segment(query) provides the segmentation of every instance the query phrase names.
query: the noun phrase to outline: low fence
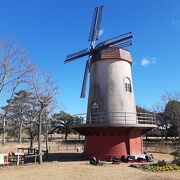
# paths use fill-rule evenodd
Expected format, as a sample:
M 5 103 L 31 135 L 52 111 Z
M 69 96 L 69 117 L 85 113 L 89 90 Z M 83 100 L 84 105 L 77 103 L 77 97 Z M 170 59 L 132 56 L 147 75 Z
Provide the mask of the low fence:
M 67 144 L 61 143 L 62 144 L 50 145 L 49 146 L 49 150 L 50 152 L 63 151 L 75 151 L 73 150 L 78 151 L 83 151 L 84 147 L 84 144 L 75 143 L 71 144 Z
M 144 151 L 151 152 L 167 153 L 171 153 L 177 150 L 180 150 L 180 145 L 179 143 L 157 142 L 144 142 L 143 141 Z M 57 151 L 83 151 L 84 149 L 84 143 L 59 143 L 61 144 L 51 145 L 49 146 L 49 150 L 50 152 Z
M 144 151 L 151 152 L 167 153 L 171 153 L 177 150 L 180 151 L 180 143 L 168 142 L 150 142 L 144 141 L 143 143 L 144 147 Z M 84 145 L 83 141 L 81 142 L 70 142 L 66 143 L 62 142 L 49 142 L 49 150 L 50 152 L 54 152 L 73 151 L 83 151 L 84 147 Z M 27 148 L 29 147 L 29 143 L 22 143 L 20 146 L 16 143 L 9 143 L 5 145 L 7 146 L 0 146 L 0 153 L 3 153 L 16 152 L 18 147 L 23 147 L 23 148 L 27 147 Z M 46 150 L 45 149 L 45 143 L 42 143 L 42 149 Z M 33 146 L 37 148 L 37 141 Z
M 167 153 L 171 153 L 175 151 L 179 151 L 180 149 L 180 143 L 166 142 L 148 142 L 144 141 L 143 143 L 144 149 L 144 151 L 151 152 Z

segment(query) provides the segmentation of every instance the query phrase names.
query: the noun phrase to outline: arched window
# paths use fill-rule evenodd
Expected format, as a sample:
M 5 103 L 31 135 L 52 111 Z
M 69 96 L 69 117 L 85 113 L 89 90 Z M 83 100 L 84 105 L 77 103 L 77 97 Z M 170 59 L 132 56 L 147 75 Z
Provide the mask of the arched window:
M 99 106 L 97 102 L 93 102 L 91 106 L 91 122 L 92 124 L 96 124 L 99 123 Z
M 95 114 L 94 113 L 96 114 L 97 113 L 99 112 L 99 106 L 97 102 L 93 102 L 91 108 L 91 113 Z
M 124 80 L 125 90 L 126 92 L 130 92 L 131 94 L 132 90 L 131 83 L 130 79 L 126 77 Z

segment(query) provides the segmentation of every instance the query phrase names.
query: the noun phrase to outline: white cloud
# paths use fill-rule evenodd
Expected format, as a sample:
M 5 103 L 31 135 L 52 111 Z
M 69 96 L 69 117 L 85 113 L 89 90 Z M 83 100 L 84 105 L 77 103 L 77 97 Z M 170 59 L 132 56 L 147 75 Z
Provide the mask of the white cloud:
M 150 64 L 150 61 L 148 59 L 144 58 L 143 58 L 141 62 L 142 67 L 143 66 L 146 66 Z
M 141 62 L 141 66 L 147 66 L 151 64 L 156 64 L 157 59 L 153 57 L 144 57 Z
M 104 34 L 104 30 L 102 29 L 100 29 L 99 33 L 99 37 L 103 35 Z
M 172 25 L 177 28 L 180 28 L 180 20 L 175 20 L 171 22 Z

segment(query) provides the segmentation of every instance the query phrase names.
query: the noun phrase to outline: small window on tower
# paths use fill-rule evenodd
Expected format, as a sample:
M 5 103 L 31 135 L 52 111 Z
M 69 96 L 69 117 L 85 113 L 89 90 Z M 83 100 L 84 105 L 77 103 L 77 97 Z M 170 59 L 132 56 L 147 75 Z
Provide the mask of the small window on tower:
M 99 106 L 97 102 L 93 102 L 91 106 L 91 123 L 95 124 L 98 123 L 99 123 Z
M 91 107 L 91 113 L 98 113 L 99 111 L 99 106 L 97 102 L 94 102 Z
M 131 94 L 132 90 L 131 83 L 129 78 L 125 78 L 124 85 L 125 83 L 125 90 L 126 92 L 130 92 Z

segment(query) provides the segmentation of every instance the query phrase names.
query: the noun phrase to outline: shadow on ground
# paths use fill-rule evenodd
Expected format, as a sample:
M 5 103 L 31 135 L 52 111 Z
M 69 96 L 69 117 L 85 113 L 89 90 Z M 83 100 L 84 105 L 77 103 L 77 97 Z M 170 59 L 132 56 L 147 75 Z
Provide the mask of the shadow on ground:
M 49 153 L 48 158 L 49 163 L 51 161 L 67 162 L 70 161 L 80 161 L 84 160 L 83 158 L 83 154 L 81 153 Z

